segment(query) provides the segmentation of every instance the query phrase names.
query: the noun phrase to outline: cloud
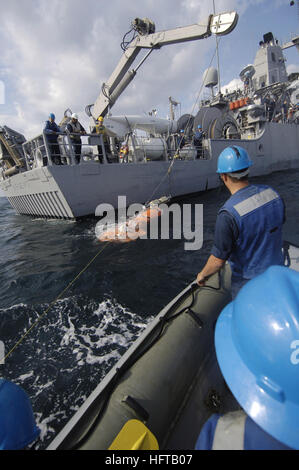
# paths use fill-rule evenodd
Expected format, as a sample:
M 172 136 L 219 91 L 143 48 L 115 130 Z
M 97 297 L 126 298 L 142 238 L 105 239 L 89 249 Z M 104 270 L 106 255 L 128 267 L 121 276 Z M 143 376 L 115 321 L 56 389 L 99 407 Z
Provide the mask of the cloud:
M 240 78 L 236 78 L 232 80 L 228 83 L 228 84 L 221 87 L 221 92 L 224 94 L 228 92 L 229 93 L 230 93 L 238 89 L 243 89 L 244 87 L 244 85 Z
M 0 105 L 4 105 L 5 103 L 5 85 L 3 81 L 0 81 Z
M 209 0 L 162 0 L 132 0 L 128 3 L 121 0 L 113 0 L 109 2 L 102 0 L 50 0 L 9 0 L 0 0 L 0 5 L 5 13 L 1 18 L 0 42 L 1 46 L 0 68 L 6 69 L 7 86 L 11 91 L 9 95 L 10 112 L 2 111 L 0 126 L 4 122 L 23 133 L 29 138 L 39 133 L 49 113 L 54 112 L 59 120 L 67 107 L 78 113 L 84 125 L 88 124 L 88 119 L 84 112 L 86 105 L 93 103 L 99 94 L 103 83 L 110 76 L 122 54 L 120 44 L 125 33 L 130 29 L 132 20 L 137 17 L 148 17 L 155 20 L 157 31 L 202 22 L 213 12 L 213 3 Z M 186 111 L 190 112 L 199 91 L 203 71 L 208 65 L 206 57 L 212 55 L 215 47 L 214 38 L 209 40 L 166 47 L 154 52 L 139 71 L 134 81 L 123 94 L 113 109 L 114 114 L 127 113 L 134 114 L 146 112 L 154 107 L 160 109 L 160 115 L 168 112 L 168 97 L 172 96 L 184 104 Z M 237 10 L 241 14 L 252 5 L 258 4 L 263 0 L 217 0 L 217 11 Z
M 288 75 L 292 73 L 299 72 L 299 65 L 293 64 L 289 64 L 287 67 L 287 73 Z
M 137 2 L 123 4 L 120 0 L 105 3 L 104 11 L 102 2 L 89 0 L 89 8 L 80 0 L 54 0 L 50 2 L 43 0 L 27 0 L 23 2 L 11 0 L 7 6 L 5 15 L 2 19 L 1 41 L 4 52 L 2 60 L 11 71 L 9 77 L 10 85 L 14 91 L 14 115 L 3 115 L 1 121 L 8 118 L 11 124 L 20 125 L 25 135 L 34 136 L 51 111 L 62 118 L 64 110 L 70 107 L 84 118 L 84 110 L 86 105 L 94 102 L 100 91 L 102 84 L 110 75 L 121 56 L 122 52 L 119 46 L 124 33 L 130 29 L 130 21 L 137 16 L 137 10 L 144 10 L 148 16 L 154 17 L 157 1 L 143 1 L 143 8 L 138 8 Z M 144 109 L 159 101 L 168 99 L 167 86 L 172 87 L 173 82 L 183 81 L 183 69 L 191 64 L 190 52 L 184 53 L 185 49 L 179 46 L 179 52 L 170 51 L 154 54 L 153 67 L 144 67 L 145 71 L 138 74 L 140 88 L 138 92 L 132 87 L 125 93 L 117 108 L 124 113 L 124 107 L 129 105 L 132 110 L 143 102 Z M 177 11 L 172 7 L 173 1 L 166 0 L 158 17 L 163 17 L 163 27 L 174 27 L 181 24 L 183 4 Z M 171 69 L 171 78 L 166 76 Z M 168 17 L 170 10 L 172 14 Z

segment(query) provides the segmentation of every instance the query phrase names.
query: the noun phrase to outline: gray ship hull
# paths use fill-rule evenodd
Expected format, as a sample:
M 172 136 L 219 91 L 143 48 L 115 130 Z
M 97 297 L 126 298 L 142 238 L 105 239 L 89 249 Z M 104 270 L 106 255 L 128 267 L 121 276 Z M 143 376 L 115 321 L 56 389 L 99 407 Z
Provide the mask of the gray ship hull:
M 170 161 L 157 161 L 122 164 L 118 163 L 102 165 L 95 161 L 83 162 L 79 165 L 49 166 L 35 169 L 15 175 L 0 182 L 0 187 L 17 213 L 40 217 L 72 219 L 95 214 L 96 207 L 101 203 L 110 204 L 117 209 L 118 203 L 118 196 L 126 196 L 128 205 L 135 203 L 144 203 L 162 196 L 168 196 L 175 197 L 215 188 L 220 184 L 216 173 L 218 157 L 221 151 L 229 145 L 240 145 L 248 151 L 255 164 L 250 175 L 255 176 L 268 174 L 274 171 L 284 170 L 299 167 L 299 126 L 295 124 L 265 123 L 264 131 L 259 138 L 244 140 L 206 140 L 205 145 L 205 155 L 211 158 L 191 160 L 175 160 L 169 174 Z

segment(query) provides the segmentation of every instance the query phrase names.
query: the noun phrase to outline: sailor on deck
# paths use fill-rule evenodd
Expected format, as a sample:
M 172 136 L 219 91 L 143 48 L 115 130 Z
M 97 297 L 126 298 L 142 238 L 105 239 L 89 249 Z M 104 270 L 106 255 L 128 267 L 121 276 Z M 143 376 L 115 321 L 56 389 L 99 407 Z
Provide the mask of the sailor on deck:
M 194 146 L 196 147 L 197 151 L 197 158 L 201 158 L 202 156 L 202 147 L 203 133 L 202 126 L 200 125 L 198 125 L 194 135 Z
M 61 165 L 61 161 L 60 150 L 58 142 L 58 134 L 60 133 L 60 129 L 59 127 L 55 122 L 55 115 L 52 113 L 50 113 L 48 121 L 46 121 L 44 129 L 44 133 L 47 135 L 47 139 L 48 141 L 51 154 L 52 160 L 54 164 Z
M 232 271 L 232 295 L 234 299 L 242 286 L 251 279 L 265 271 L 270 265 L 283 265 L 282 238 L 282 227 L 285 220 L 285 209 L 284 202 L 276 191 L 268 186 L 249 184 L 248 177 L 249 169 L 253 164 L 246 150 L 241 147 L 233 146 L 225 149 L 220 155 L 218 161 L 218 172 L 222 181 L 231 193 L 231 197 L 220 210 L 216 223 L 214 244 L 211 255 L 202 271 L 198 274 L 197 281 L 200 286 L 205 285 L 205 281 L 213 274 L 219 271 L 228 259 Z
M 108 138 L 106 128 L 104 125 L 104 117 L 100 116 L 97 123 L 95 127 L 95 130 L 96 134 L 104 136 L 103 137 L 103 142 L 105 150 L 106 155 L 106 159 L 110 151 Z M 100 144 L 98 147 L 99 159 L 100 164 L 104 163 L 103 152 L 102 146 Z
M 204 424 L 196 444 L 196 450 L 276 450 L 299 449 L 299 396 L 298 392 L 299 372 L 299 273 L 288 268 L 280 266 L 271 266 L 266 272 L 252 280 L 241 290 L 236 299 L 223 310 L 216 324 L 215 343 L 218 362 L 225 381 L 242 409 L 221 415 L 215 414 Z
M 179 134 L 178 137 L 178 148 L 181 149 L 185 146 L 186 142 L 185 134 L 185 130 L 183 129 L 181 129 Z
M 81 135 L 85 135 L 86 131 L 85 130 L 81 124 L 78 119 L 78 115 L 75 113 L 73 114 L 72 114 L 70 123 L 67 124 L 67 128 L 70 133 L 70 137 L 73 147 L 75 155 L 76 163 L 79 164 L 81 160 L 81 154 L 82 146 Z

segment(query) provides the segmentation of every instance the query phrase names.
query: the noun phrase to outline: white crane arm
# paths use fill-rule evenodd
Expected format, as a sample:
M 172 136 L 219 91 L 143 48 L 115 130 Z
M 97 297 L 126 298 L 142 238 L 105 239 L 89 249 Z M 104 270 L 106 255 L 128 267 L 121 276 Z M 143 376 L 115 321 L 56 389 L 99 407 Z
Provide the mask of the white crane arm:
M 217 15 L 210 15 L 205 24 L 196 24 L 189 26 L 172 29 L 150 34 L 145 34 L 141 31 L 124 53 L 120 61 L 107 82 L 103 86 L 102 90 L 92 109 L 92 117 L 96 120 L 101 116 L 105 116 L 110 108 L 113 106 L 118 98 L 134 78 L 138 69 L 143 63 L 153 50 L 161 48 L 162 46 L 196 40 L 203 39 L 215 34 L 219 36 L 229 34 L 236 27 L 238 20 L 238 16 L 236 12 L 230 12 Z M 149 49 L 148 53 L 135 70 L 129 70 L 135 60 L 141 49 Z

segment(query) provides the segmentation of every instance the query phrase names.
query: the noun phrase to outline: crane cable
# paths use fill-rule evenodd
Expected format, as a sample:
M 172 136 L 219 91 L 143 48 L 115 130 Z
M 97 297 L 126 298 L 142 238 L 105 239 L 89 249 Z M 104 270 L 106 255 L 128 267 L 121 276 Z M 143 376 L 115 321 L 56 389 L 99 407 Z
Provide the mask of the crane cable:
M 183 136 L 180 138 L 179 143 L 175 151 L 175 155 L 178 154 L 180 147 L 180 143 L 183 138 L 186 134 L 186 130 L 191 120 L 191 117 L 198 102 L 206 79 L 206 76 L 211 65 L 214 60 L 216 53 L 218 54 L 219 42 L 220 44 L 221 39 L 221 37 L 217 44 L 213 54 L 208 67 L 202 81 L 200 89 L 197 95 L 197 97 L 192 108 L 190 116 L 185 127 Z M 146 204 L 147 205 L 154 197 L 156 193 L 164 181 L 168 176 L 169 179 L 169 196 L 171 199 L 171 178 L 170 178 L 172 170 L 176 160 L 177 159 L 173 158 L 165 174 L 154 190 Z

